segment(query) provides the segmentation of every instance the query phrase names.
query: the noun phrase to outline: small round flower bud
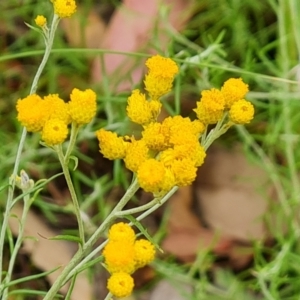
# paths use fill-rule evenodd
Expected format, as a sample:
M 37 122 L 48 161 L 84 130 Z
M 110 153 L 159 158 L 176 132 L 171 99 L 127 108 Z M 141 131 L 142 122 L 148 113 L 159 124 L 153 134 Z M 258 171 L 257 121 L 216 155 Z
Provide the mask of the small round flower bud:
M 107 286 L 107 287 L 111 294 L 112 294 L 116 297 L 121 298 L 129 296 L 131 294 L 134 287 L 134 282 L 132 277 L 128 274 L 124 272 L 117 272 L 119 273 L 115 273 L 108 279 Z

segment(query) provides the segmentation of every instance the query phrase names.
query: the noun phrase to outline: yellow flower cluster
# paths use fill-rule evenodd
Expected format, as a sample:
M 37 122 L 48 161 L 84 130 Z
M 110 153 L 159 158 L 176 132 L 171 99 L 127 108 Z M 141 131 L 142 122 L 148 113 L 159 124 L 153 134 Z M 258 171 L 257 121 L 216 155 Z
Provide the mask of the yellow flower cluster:
M 99 141 L 100 152 L 108 159 L 123 159 L 127 168 L 137 174 L 137 178 L 140 185 L 145 191 L 150 192 L 156 195 L 162 195 L 169 191 L 173 186 L 183 186 L 190 185 L 194 180 L 196 176 L 197 167 L 203 164 L 206 154 L 203 148 L 199 143 L 199 137 L 204 132 L 205 128 L 204 124 L 198 120 L 192 121 L 188 118 L 184 118 L 180 116 L 168 117 L 160 123 L 157 120 L 161 107 L 160 97 L 170 91 L 175 76 L 178 72 L 178 68 L 176 64 L 173 60 L 156 55 L 145 61 L 149 71 L 145 79 L 145 88 L 151 99 L 147 100 L 146 95 L 142 93 L 138 90 L 134 90 L 128 99 L 127 114 L 132 121 L 143 126 L 142 138 L 137 141 L 134 137 L 128 138 L 119 137 L 114 133 L 101 129 L 95 133 Z
M 198 141 L 200 135 L 204 132 L 205 126 L 198 120 L 192 121 L 188 118 L 184 118 L 180 116 L 166 118 L 162 123 L 154 122 L 144 126 L 141 139 L 137 140 L 133 137 L 128 140 L 118 136 L 114 133 L 101 129 L 96 133 L 99 141 L 100 152 L 107 158 L 112 159 L 116 159 L 120 158 L 124 160 L 126 168 L 137 174 L 137 178 L 140 186 L 146 191 L 158 195 L 166 194 L 173 186 L 185 186 L 189 185 L 195 180 L 197 168 L 203 164 L 206 154 L 203 148 Z
M 206 154 L 204 149 L 199 142 L 199 138 L 207 129 L 209 124 L 215 124 L 222 120 L 223 124 L 243 124 L 248 123 L 252 120 L 254 113 L 253 105 L 244 99 L 249 87 L 239 78 L 232 78 L 226 81 L 220 90 L 215 88 L 202 91 L 201 101 L 197 102 L 196 114 L 198 119 L 193 120 L 179 116 L 168 117 L 161 122 L 157 121 L 161 106 L 160 97 L 170 91 L 175 76 L 178 72 L 178 67 L 173 60 L 156 55 L 145 61 L 149 70 L 144 82 L 150 99 L 138 90 L 133 90 L 128 99 L 127 108 L 127 114 L 132 121 L 143 126 L 142 137 L 138 140 L 133 137 L 121 137 L 114 133 L 101 129 L 96 132 L 99 142 L 100 151 L 107 159 L 123 159 L 126 167 L 136 174 L 139 184 L 146 192 L 150 192 L 159 197 L 163 195 L 175 186 L 188 186 L 195 180 L 197 168 L 203 164 Z
M 144 80 L 145 86 L 145 90 L 147 91 L 150 98 L 149 101 L 146 99 L 146 95 L 142 93 L 138 90 L 134 90 L 131 95 L 128 99 L 127 112 L 128 117 L 134 122 L 138 124 L 145 125 L 150 123 L 155 122 L 160 112 L 161 106 L 160 98 L 171 90 L 175 75 L 178 73 L 178 66 L 172 59 L 163 57 L 159 55 L 155 55 L 146 61 L 146 65 L 150 71 L 146 75 Z
M 109 241 L 108 242 L 103 250 L 103 255 L 105 260 L 105 264 L 108 270 L 112 274 L 108 281 L 107 286 L 108 290 L 116 297 L 125 297 L 131 294 L 134 286 L 134 282 L 131 275 L 135 270 L 144 266 L 151 262 L 155 256 L 155 249 L 152 243 L 145 239 L 135 240 L 135 234 L 132 228 L 127 223 L 120 222 L 112 226 L 109 231 L 108 236 Z
M 75 0 L 51 0 L 52 3 L 53 1 L 53 5 L 55 14 L 62 18 L 70 17 L 72 15 L 76 12 L 76 4 Z
M 201 96 L 201 100 L 197 104 L 197 108 L 193 110 L 196 112 L 198 119 L 206 125 L 215 124 L 219 121 L 224 117 L 224 113 L 229 112 L 229 117 L 230 121 L 236 124 L 244 124 L 248 123 L 253 119 L 254 113 L 254 108 L 252 104 L 244 99 L 244 98 L 248 91 L 248 85 L 243 82 L 241 78 L 231 78 L 225 82 L 220 90 L 216 89 L 206 90 L 202 91 Z
M 16 109 L 18 113 L 17 118 L 20 123 L 30 132 L 41 132 L 42 139 L 46 144 L 51 146 L 63 143 L 66 139 L 68 135 L 68 125 L 72 122 L 78 125 L 89 123 L 96 114 L 96 95 L 92 90 L 80 91 L 74 88 L 70 96 L 72 100 L 67 103 L 56 94 L 50 94 L 42 98 L 38 94 L 33 94 L 17 101 Z
M 150 58 L 146 61 L 146 66 L 148 67 L 149 71 L 145 78 L 144 82 L 146 91 L 150 94 L 151 99 L 156 100 L 171 90 L 174 77 L 178 72 L 178 67 L 176 63 L 172 59 L 163 57 L 159 55 L 157 55 Z

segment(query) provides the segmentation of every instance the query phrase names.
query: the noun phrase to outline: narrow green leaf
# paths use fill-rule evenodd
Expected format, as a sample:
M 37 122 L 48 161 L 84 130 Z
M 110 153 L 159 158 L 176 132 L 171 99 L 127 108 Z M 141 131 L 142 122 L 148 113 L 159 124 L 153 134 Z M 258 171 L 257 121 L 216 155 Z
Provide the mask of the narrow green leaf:
M 57 235 L 57 236 L 49 238 L 47 239 L 52 240 L 62 240 L 74 242 L 78 243 L 82 245 L 82 242 L 80 238 L 76 236 L 70 235 Z
M 123 217 L 127 219 L 134 224 L 147 239 L 161 252 L 163 253 L 164 252 L 153 239 L 139 221 L 136 220 L 133 216 L 129 215 Z
M 34 280 L 39 278 L 44 277 L 56 271 L 60 268 L 60 266 L 48 271 L 37 274 L 29 276 L 28 276 L 11 281 L 6 284 L 5 283 L 5 287 L 10 287 L 8 286 L 16 285 L 23 282 Z
M 78 165 L 78 158 L 75 156 L 70 156 L 70 160 L 71 159 L 74 161 L 75 165 L 73 168 L 73 172 L 74 171 L 77 169 Z

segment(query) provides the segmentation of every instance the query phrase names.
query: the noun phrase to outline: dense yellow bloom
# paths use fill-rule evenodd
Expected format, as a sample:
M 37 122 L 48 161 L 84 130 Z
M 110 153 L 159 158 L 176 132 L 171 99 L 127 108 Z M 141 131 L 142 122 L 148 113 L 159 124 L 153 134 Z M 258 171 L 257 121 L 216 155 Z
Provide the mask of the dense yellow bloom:
M 135 258 L 136 268 L 140 268 L 148 264 L 154 260 L 155 256 L 155 248 L 153 244 L 149 241 L 145 239 L 140 239 L 135 242 L 134 245 Z
M 206 155 L 204 148 L 201 146 L 199 142 L 195 141 L 191 141 L 188 143 L 184 143 L 180 145 L 176 145 L 172 148 L 170 148 L 160 153 L 160 159 L 164 164 L 164 165 L 169 167 L 172 166 L 173 162 L 176 160 L 181 160 L 187 158 L 191 160 L 194 164 L 197 167 L 201 166 L 204 162 Z
M 181 140 L 181 136 L 192 135 L 198 138 L 200 134 L 204 132 L 205 128 L 204 124 L 198 120 L 192 121 L 187 117 L 185 118 L 179 115 L 172 117 L 168 117 L 163 121 L 162 126 L 162 131 L 168 140 L 170 144 L 177 144 L 176 140 Z
M 145 142 L 148 148 L 155 151 L 161 151 L 167 149 L 169 146 L 168 139 L 166 138 L 169 138 L 163 134 L 165 133 L 161 130 L 162 128 L 162 124 L 160 123 L 154 122 L 156 123 L 151 123 L 148 125 L 144 127 L 144 131 L 142 133 L 143 139 Z
M 193 110 L 197 113 L 196 114 L 197 118 L 204 124 L 215 124 L 222 119 L 224 112 L 223 110 L 212 110 L 208 108 L 205 107 L 202 102 L 197 102 L 197 108 Z
M 254 108 L 252 104 L 248 101 L 247 101 L 243 99 L 235 102 L 234 102 L 229 111 L 229 117 L 231 121 L 237 124 L 244 124 L 248 123 L 253 119 L 254 115 Z
M 124 160 L 126 168 L 132 171 L 133 172 L 137 172 L 137 171 L 139 167 L 145 160 L 149 158 L 149 150 L 144 140 L 139 140 L 137 141 L 133 139 L 131 143 L 128 143 L 127 151 Z
M 225 106 L 225 99 L 223 94 L 220 90 L 213 88 L 209 90 L 203 90 L 201 93 L 201 102 L 204 107 L 212 111 L 217 111 L 224 110 Z
M 177 64 L 172 59 L 160 56 L 161 55 L 156 55 L 147 59 L 146 63 L 145 63 L 149 70 L 149 73 L 162 78 L 171 78 L 173 79 L 176 74 L 177 74 L 179 70 Z
M 124 272 L 119 272 L 111 275 L 111 276 L 108 280 L 107 285 L 108 291 L 116 297 L 121 298 L 129 296 L 131 294 L 134 287 L 134 281 L 132 277 L 128 274 Z
M 173 83 L 174 77 L 178 72 L 178 67 L 176 63 L 172 59 L 163 57 L 159 55 L 157 55 L 150 58 L 146 61 L 146 66 L 148 67 L 149 71 L 145 78 L 144 82 L 146 91 L 147 91 L 152 99 L 158 99 L 162 96 L 170 91 Z
M 95 92 L 90 89 L 88 89 L 84 91 L 79 91 L 81 90 L 74 88 L 70 96 L 71 101 L 69 103 L 69 110 L 72 121 L 73 121 L 79 125 L 86 124 L 90 122 L 92 120 L 96 113 L 96 96 Z
M 152 111 L 149 103 L 146 99 L 146 96 L 137 89 L 132 91 L 132 93 L 130 97 L 128 97 L 127 106 L 126 111 L 127 109 L 127 114 L 131 121 L 141 125 L 146 124 L 152 121 L 154 121 Z
M 127 146 L 127 142 L 124 141 L 123 137 L 118 137 L 116 133 L 102 129 L 101 129 L 96 132 L 96 135 L 99 141 L 99 145 L 100 151 L 103 155 L 104 157 L 109 159 L 111 160 L 118 159 L 122 159 L 125 157 L 126 153 Z
M 229 109 L 233 103 L 239 100 L 243 99 L 249 90 L 248 88 L 248 84 L 244 83 L 241 78 L 230 78 L 224 83 L 221 89 L 222 94 L 223 93 L 225 101 L 225 105 L 227 109 Z
M 54 8 L 54 11 L 60 18 L 64 18 L 69 17 L 75 13 L 76 11 L 76 4 L 75 0 L 52 0 Z
M 172 171 L 175 177 L 176 183 L 176 185 L 181 186 L 187 186 L 192 184 L 196 177 L 196 173 L 197 169 L 193 160 L 188 158 L 183 158 L 185 159 L 178 160 L 174 160 L 170 168 Z
M 121 222 L 120 222 L 111 226 L 111 227 L 108 234 L 108 239 L 111 241 L 126 241 L 133 244 L 135 240 L 135 233 L 131 226 L 129 224 Z
M 46 96 L 45 96 L 43 102 L 44 100 L 44 105 L 48 115 L 48 119 L 53 119 L 53 118 L 61 120 L 67 124 L 70 124 L 71 120 L 71 118 L 69 112 L 69 108 L 68 104 L 64 102 L 61 98 L 59 98 L 58 94 L 50 94 Z
M 150 192 L 156 194 L 161 192 L 163 183 L 164 182 L 165 172 L 165 168 L 163 164 L 161 162 L 154 159 L 148 159 L 142 163 L 138 169 L 137 173 L 137 177 L 139 184 L 146 192 Z
M 55 145 L 63 143 L 66 139 L 68 135 L 68 131 L 67 124 L 64 122 L 58 119 L 49 119 L 45 124 L 42 131 L 42 140 L 48 145 Z
M 176 186 L 176 179 L 171 169 L 166 167 L 165 168 L 165 173 L 164 178 L 161 184 L 160 185 L 160 190 L 159 195 L 162 195 L 169 191 L 175 186 Z
M 39 15 L 35 18 L 35 22 L 37 26 L 41 27 L 45 26 L 46 22 L 47 24 L 47 20 L 43 15 Z
M 120 241 L 109 241 L 106 245 L 103 250 L 103 254 L 107 268 L 110 273 L 125 272 L 130 274 L 134 272 L 135 268 L 134 253 L 134 243 L 122 240 Z
M 18 113 L 17 118 L 20 123 L 30 132 L 36 132 L 41 131 L 47 119 L 47 109 L 45 109 L 43 99 L 39 96 L 35 94 L 25 97 L 27 98 L 19 99 L 17 102 L 16 108 Z

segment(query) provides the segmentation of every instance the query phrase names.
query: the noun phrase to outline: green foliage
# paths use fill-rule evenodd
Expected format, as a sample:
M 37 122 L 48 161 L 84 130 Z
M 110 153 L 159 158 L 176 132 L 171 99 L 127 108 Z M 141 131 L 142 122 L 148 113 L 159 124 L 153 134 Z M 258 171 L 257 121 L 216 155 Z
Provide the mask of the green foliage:
M 254 241 L 254 264 L 239 274 L 219 268 L 214 274 L 214 281 L 207 276 L 215 258 L 211 253 L 201 253 L 193 266 L 187 267 L 166 260 L 153 263 L 159 275 L 169 280 L 192 285 L 195 291 L 193 295 L 182 294 L 188 299 L 298 299 L 300 291 L 300 266 L 299 238 L 300 226 L 298 218 L 300 186 L 298 173 L 300 157 L 299 136 L 299 98 L 298 83 L 300 43 L 300 4 L 295 0 L 277 1 L 195 0 L 193 17 L 181 34 L 170 29 L 169 34 L 171 40 L 168 49 L 181 65 L 181 73 L 175 84 L 174 103 L 166 101 L 165 108 L 171 114 L 178 114 L 182 108 L 179 101 L 182 95 L 190 95 L 189 99 L 198 100 L 200 91 L 206 88 L 219 87 L 229 77 L 243 77 L 251 86 L 249 97 L 256 107 L 255 124 L 244 129 L 238 128 L 235 137 L 244 143 L 248 156 L 265 168 L 276 191 L 277 202 L 271 202 L 269 212 L 265 217 L 271 236 L 275 238 L 274 246 L 270 247 Z M 35 16 L 43 10 L 50 15 L 48 1 L 21 1 L 0 1 L 0 11 L 4 13 L 1 22 L 6 27 L 4 39 L 0 39 L 0 109 L 1 113 L 0 126 L 0 162 L 0 195 L 3 200 L 8 187 L 8 178 L 11 173 L 22 129 L 16 118 L 15 106 L 16 100 L 28 94 L 32 79 L 43 53 L 44 43 L 40 35 L 24 25 L 25 21 L 32 24 Z M 84 143 L 88 143 L 92 153 L 74 150 L 74 167 L 77 172 L 71 174 L 81 208 L 84 212 L 95 211 L 90 223 L 92 230 L 105 219 L 113 205 L 107 199 L 116 184 L 128 187 L 130 183 L 122 167 L 118 163 L 99 166 L 97 142 L 91 132 L 103 127 L 126 135 L 129 125 L 125 112 L 127 94 L 116 94 L 110 90 L 104 77 L 100 92 L 98 113 L 96 119 L 79 133 L 78 142 L 84 150 Z M 90 74 L 89 62 L 93 57 L 103 55 L 102 50 L 80 49 L 70 49 L 61 30 L 54 41 L 54 50 L 39 83 L 39 91 L 45 94 L 58 92 L 64 96 L 68 95 L 73 86 L 87 87 Z M 39 137 L 33 134 L 28 136 L 22 156 L 20 168 L 31 170 L 34 178 L 51 178 L 35 186 L 36 198 L 33 204 L 47 219 L 56 224 L 58 214 L 71 215 L 74 211 L 68 206 L 63 207 L 44 201 L 49 195 L 47 189 L 39 190 L 52 180 L 60 189 L 65 189 L 65 183 L 57 177 L 60 167 L 51 150 L 40 146 Z M 82 266 L 79 270 L 92 266 L 101 259 L 97 258 Z M 21 293 L 25 295 L 34 291 L 24 290 L 12 290 L 11 295 Z M 70 235 L 63 235 L 56 238 L 78 241 Z M 21 280 L 37 279 L 50 271 Z M 5 203 L 0 201 L 0 223 Z M 156 236 L 164 235 L 166 228 L 162 226 Z M 17 201 L 25 195 L 21 194 L 14 200 Z M 10 284 L 19 284 L 18 280 L 13 280 Z M 86 1 L 86 6 L 91 7 L 91 1 Z M 137 52 L 136 57 L 145 55 Z

